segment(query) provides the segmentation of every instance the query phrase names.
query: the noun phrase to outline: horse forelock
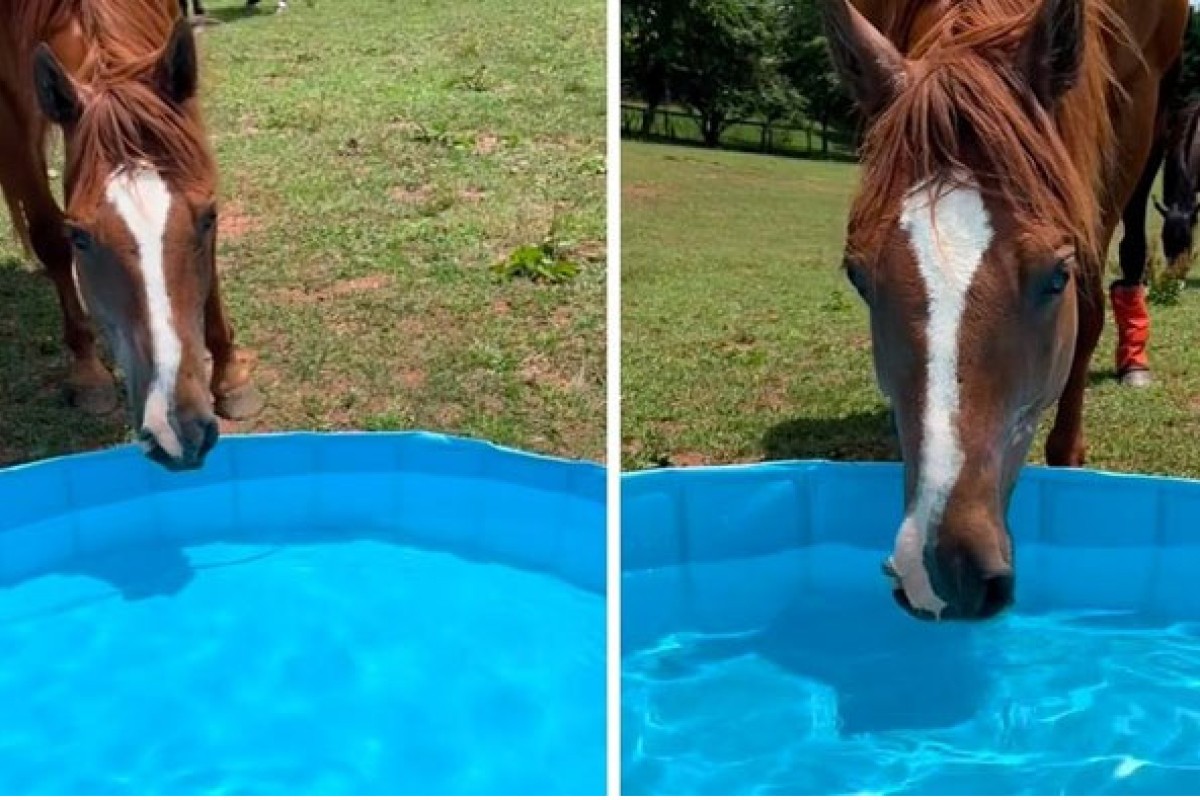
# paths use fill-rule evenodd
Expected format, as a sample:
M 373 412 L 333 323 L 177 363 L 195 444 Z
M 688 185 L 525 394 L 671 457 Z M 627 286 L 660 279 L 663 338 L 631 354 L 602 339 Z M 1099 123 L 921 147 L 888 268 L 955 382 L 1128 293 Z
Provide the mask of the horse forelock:
M 82 115 L 75 124 L 68 156 L 67 172 L 72 194 L 88 203 L 102 198 L 107 180 L 115 171 L 149 164 L 180 191 L 209 195 L 215 188 L 216 172 L 199 109 L 193 100 L 178 106 L 164 97 L 157 88 L 158 70 L 180 12 L 176 0 L 28 0 L 17 8 L 17 26 L 26 52 L 71 26 L 77 26 L 84 48 L 82 61 L 72 76 L 80 87 L 84 102 Z M 24 82 L 33 89 L 32 75 Z
M 1110 65 L 1104 38 L 1123 34 L 1123 25 L 1104 2 L 1089 2 L 1082 69 L 1071 94 L 1050 114 L 1041 109 L 1016 67 L 1017 53 L 1038 8 L 1024 0 L 964 0 L 945 7 L 943 13 L 921 17 L 933 21 L 925 30 L 913 31 L 907 53 L 915 73 L 896 99 L 871 125 L 864 140 L 862 185 L 850 217 L 851 247 L 862 250 L 878 246 L 896 221 L 905 192 L 918 183 L 960 185 L 962 175 L 972 176 L 981 194 L 1018 214 L 1031 237 L 1071 234 L 1081 251 L 1093 257 L 1080 260 L 1095 269 L 1102 263 L 1101 219 L 1115 135 L 1112 123 L 1113 103 L 1122 97 Z M 938 0 L 909 0 L 905 7 L 927 8 Z M 912 15 L 896 13 L 895 19 L 912 19 Z

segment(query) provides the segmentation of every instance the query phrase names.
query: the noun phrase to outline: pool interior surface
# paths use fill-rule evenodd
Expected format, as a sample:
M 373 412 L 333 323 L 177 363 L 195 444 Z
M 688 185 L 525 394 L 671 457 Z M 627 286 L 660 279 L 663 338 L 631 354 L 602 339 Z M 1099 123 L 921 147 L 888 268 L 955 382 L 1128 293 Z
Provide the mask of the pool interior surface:
M 302 540 L 285 544 L 211 544 L 193 547 L 146 546 L 76 561 L 63 571 L 0 588 L 0 792 L 16 794 L 194 794 L 585 793 L 604 790 L 604 598 L 546 575 L 374 539 Z
M 799 552 L 626 574 L 623 604 L 627 636 L 623 670 L 623 791 L 632 794 L 1191 794 L 1200 784 L 1200 622 L 1161 612 L 1153 603 L 1065 607 L 1039 579 L 1065 574 L 1079 558 L 1067 550 L 1038 553 L 1026 547 L 1027 573 L 1019 576 L 1016 610 L 988 623 L 933 625 L 912 620 L 895 606 L 878 568 L 880 553 L 842 549 L 837 569 L 806 577 Z M 696 609 L 650 633 L 637 620 L 672 592 L 695 592 Z M 761 620 L 741 627 L 711 624 L 715 608 L 754 605 L 744 616 Z M 798 588 L 789 595 L 752 597 L 772 574 L 788 576 Z M 1200 551 L 1192 548 L 1160 552 L 1162 563 L 1200 563 Z M 699 588 L 702 581 L 724 588 L 718 593 Z M 1193 583 L 1171 591 L 1195 592 Z

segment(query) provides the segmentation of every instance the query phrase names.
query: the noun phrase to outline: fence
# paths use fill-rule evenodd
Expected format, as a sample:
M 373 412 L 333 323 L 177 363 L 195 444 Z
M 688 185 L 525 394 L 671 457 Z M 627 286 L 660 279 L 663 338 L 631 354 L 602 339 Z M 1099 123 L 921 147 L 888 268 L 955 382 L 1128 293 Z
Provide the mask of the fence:
M 803 126 L 767 123 L 760 120 L 735 120 L 730 122 L 721 135 L 720 144 L 721 148 L 803 157 L 821 157 L 840 160 L 854 157 L 854 142 L 843 131 L 829 130 L 827 146 L 819 126 L 811 123 Z M 661 108 L 656 110 L 647 135 L 645 128 L 645 105 L 627 102 L 621 104 L 621 136 L 679 143 L 702 144 L 703 139 L 700 122 L 694 115 L 681 111 Z

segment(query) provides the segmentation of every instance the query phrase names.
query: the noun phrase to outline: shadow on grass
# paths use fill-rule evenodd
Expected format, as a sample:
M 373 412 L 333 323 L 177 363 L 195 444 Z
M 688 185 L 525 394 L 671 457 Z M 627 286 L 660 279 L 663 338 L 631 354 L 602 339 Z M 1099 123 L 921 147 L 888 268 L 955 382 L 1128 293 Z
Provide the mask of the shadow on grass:
M 96 418 L 67 405 L 60 390 L 66 367 L 66 348 L 62 341 L 60 314 L 52 283 L 17 260 L 0 258 L 0 466 L 113 444 L 124 440 L 124 419 L 120 410 L 105 418 Z
M 900 453 L 890 410 L 881 406 L 870 412 L 860 412 L 837 418 L 798 418 L 782 422 L 769 428 L 762 437 L 765 460 L 821 459 L 856 461 L 899 461 Z

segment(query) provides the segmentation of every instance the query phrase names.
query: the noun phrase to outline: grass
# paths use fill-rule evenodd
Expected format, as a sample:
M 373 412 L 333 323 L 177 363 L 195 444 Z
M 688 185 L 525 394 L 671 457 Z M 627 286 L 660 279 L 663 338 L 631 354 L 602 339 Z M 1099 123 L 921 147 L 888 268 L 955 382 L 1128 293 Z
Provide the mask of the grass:
M 875 386 L 866 311 L 839 271 L 847 207 L 856 181 L 854 166 L 627 142 L 623 147 L 622 316 L 623 461 L 626 468 L 747 461 L 782 458 L 888 459 L 898 457 L 889 412 Z M 1112 377 L 1113 327 L 1110 319 L 1092 367 L 1094 381 L 1086 399 L 1085 420 L 1091 467 L 1200 477 L 1200 374 L 1200 295 L 1193 286 L 1184 291 L 1175 305 L 1154 306 L 1151 357 L 1157 384 L 1147 391 L 1120 388 Z M 1039 437 L 1031 458 L 1040 462 L 1043 438 Z
M 543 452 L 600 459 L 604 451 L 604 0 L 478 0 L 468 3 L 378 1 L 294 3 L 288 14 L 245 13 L 240 0 L 213 0 L 209 13 L 222 21 L 202 34 L 204 103 L 221 170 L 222 214 L 219 263 L 240 341 L 259 353 L 258 378 L 269 402 L 262 416 L 241 430 L 429 429 L 466 434 Z M 4 222 L 0 241 L 0 464 L 112 444 L 127 439 L 122 416 L 96 421 L 63 405 L 57 390 L 66 365 L 51 284 L 33 273 Z M 579 267 L 579 275 L 558 282 L 499 277 L 491 268 L 521 248 L 549 242 L 558 256 Z

